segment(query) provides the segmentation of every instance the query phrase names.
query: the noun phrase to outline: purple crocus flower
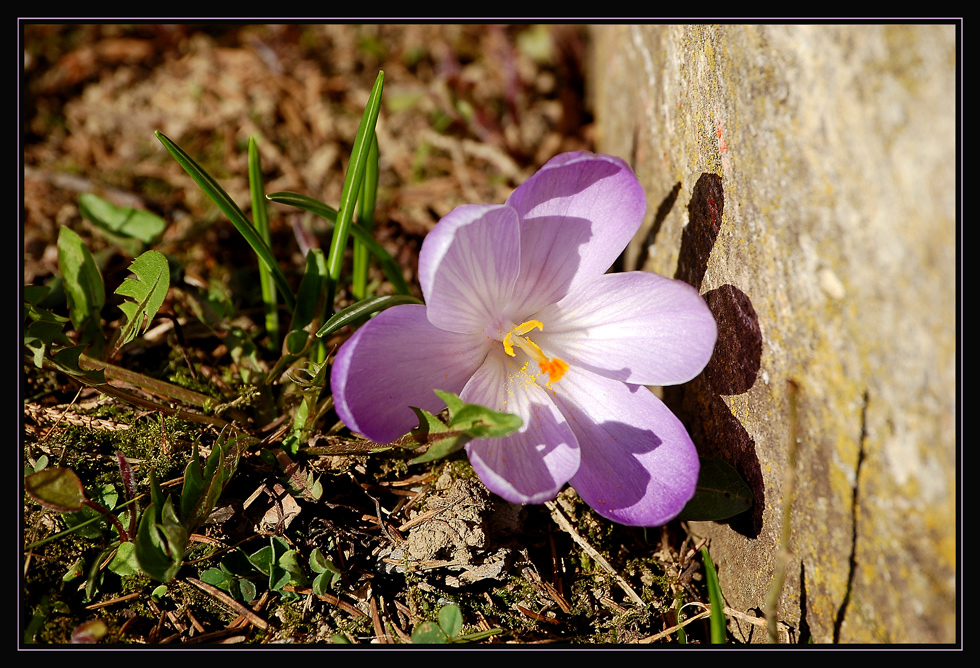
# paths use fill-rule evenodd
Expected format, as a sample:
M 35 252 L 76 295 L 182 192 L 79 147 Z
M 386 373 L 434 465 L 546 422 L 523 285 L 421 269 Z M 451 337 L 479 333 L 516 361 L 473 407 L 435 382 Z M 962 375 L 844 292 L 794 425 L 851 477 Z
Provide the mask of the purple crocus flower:
M 658 526 L 673 518 L 694 494 L 699 470 L 697 452 L 683 425 L 645 385 L 683 384 L 701 372 L 711 356 L 717 335 L 716 322 L 699 293 L 690 285 L 647 272 L 605 273 L 640 227 L 647 203 L 638 179 L 624 162 L 614 157 L 578 152 L 556 156 L 513 192 L 505 205 L 464 205 L 447 214 L 426 237 L 420 252 L 419 277 L 426 305 L 404 305 L 386 309 L 359 329 L 337 352 L 331 379 L 336 411 L 350 429 L 378 442 L 391 442 L 418 425 L 412 405 L 436 414 L 445 406 L 432 390 L 455 392 L 464 401 L 520 415 L 524 426 L 506 438 L 474 439 L 465 446 L 472 465 L 488 489 L 513 503 L 541 503 L 553 499 L 567 482 L 599 514 L 625 525 Z

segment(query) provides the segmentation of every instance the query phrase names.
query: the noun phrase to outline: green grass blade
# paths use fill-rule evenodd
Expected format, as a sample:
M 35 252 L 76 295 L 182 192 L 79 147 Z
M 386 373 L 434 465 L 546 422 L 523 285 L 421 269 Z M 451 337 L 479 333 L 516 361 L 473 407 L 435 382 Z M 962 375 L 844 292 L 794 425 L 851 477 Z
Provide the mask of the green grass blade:
M 370 297 L 349 306 L 336 313 L 325 323 L 317 333 L 317 337 L 324 337 L 346 325 L 355 323 L 375 313 L 393 306 L 405 304 L 418 304 L 422 302 L 411 295 L 390 295 Z
M 202 189 L 219 207 L 249 244 L 260 260 L 269 270 L 285 303 L 291 311 L 295 305 L 295 300 L 287 280 L 270 249 L 238 206 L 221 186 L 187 154 L 169 138 L 158 131 L 155 134 L 168 151 L 181 166 Z
M 342 191 L 339 211 L 327 259 L 329 276 L 327 298 L 328 308 L 332 308 L 337 284 L 341 273 L 345 249 L 351 226 L 355 205 L 361 186 L 380 109 L 384 75 L 382 70 L 378 75 L 357 132 L 353 146 L 351 157 Z
M 271 247 L 271 237 L 264 188 L 264 183 L 257 146 L 254 138 L 249 138 L 249 178 L 253 223 L 259 235 L 266 244 Z M 265 324 L 269 339 L 269 348 L 273 350 L 279 347 L 279 331 L 278 304 L 273 275 L 264 263 L 259 263 L 259 272 L 263 302 L 265 309 Z
M 378 260 L 383 271 L 397 293 L 404 295 L 411 295 L 410 290 L 399 265 L 389 253 L 372 237 L 371 233 L 358 224 L 351 224 L 349 233 Z M 335 209 L 313 198 L 301 194 L 284 191 L 268 194 L 267 198 L 271 201 L 296 207 L 314 214 L 323 218 L 332 224 L 335 223 L 338 213 Z
M 296 207 L 314 214 L 326 220 L 333 226 L 336 222 L 339 211 L 309 196 L 288 191 L 271 193 L 266 195 L 267 199 L 274 202 Z
M 726 644 L 726 620 L 724 612 L 724 601 L 716 570 L 707 548 L 703 546 L 702 553 L 707 579 L 707 585 L 711 611 L 710 620 L 710 638 L 712 644 Z
M 358 224 L 368 232 L 372 231 L 374 223 L 373 219 L 377 192 L 379 168 L 377 134 L 373 133 L 359 198 Z M 352 289 L 355 299 L 363 299 L 367 297 L 367 278 L 369 269 L 370 253 L 363 243 L 355 238 L 353 257 L 353 272 Z

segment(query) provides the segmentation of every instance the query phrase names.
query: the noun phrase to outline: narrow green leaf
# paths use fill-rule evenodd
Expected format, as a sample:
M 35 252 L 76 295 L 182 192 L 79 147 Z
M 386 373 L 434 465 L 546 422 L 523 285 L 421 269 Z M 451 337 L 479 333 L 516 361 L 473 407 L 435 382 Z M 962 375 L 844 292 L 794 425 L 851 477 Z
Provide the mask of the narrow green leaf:
M 726 628 L 727 624 L 724 612 L 724 601 L 716 570 L 707 548 L 703 547 L 701 551 L 706 573 L 711 613 L 710 618 L 710 638 L 712 644 L 726 644 Z
M 315 248 L 308 252 L 306 260 L 306 269 L 298 290 L 296 305 L 290 325 L 290 330 L 310 330 L 310 325 L 322 320 L 327 304 L 325 300 L 324 289 L 328 277 L 326 260 L 321 249 Z
M 255 139 L 250 137 L 249 142 L 249 179 L 252 209 L 252 220 L 257 232 L 266 245 L 271 247 L 271 234 L 270 230 L 264 190 L 264 182 L 259 155 Z M 265 314 L 266 331 L 269 337 L 269 348 L 274 349 L 278 345 L 279 335 L 278 309 L 274 278 L 272 274 L 265 264 L 260 261 L 259 266 L 259 274 Z
M 358 224 L 365 230 L 370 233 L 373 228 L 373 220 L 377 190 L 379 167 L 377 134 L 373 133 L 359 197 L 358 212 Z M 357 300 L 367 298 L 367 278 L 369 267 L 370 252 L 366 246 L 355 237 L 353 256 L 352 292 Z
M 314 214 L 328 221 L 332 226 L 335 225 L 338 213 L 336 209 L 316 199 L 306 195 L 289 191 L 281 191 L 267 194 L 266 197 L 269 201 L 296 207 Z
M 295 307 L 295 300 L 286 278 L 273 255 L 271 250 L 238 206 L 217 182 L 178 146 L 158 130 L 155 134 L 168 151 L 180 165 L 225 214 L 239 232 L 244 237 L 258 257 L 271 273 L 278 289 L 287 307 L 291 310 Z
M 165 256 L 157 251 L 150 249 L 134 260 L 129 269 L 135 274 L 135 278 L 128 278 L 116 289 L 116 294 L 132 298 L 122 302 L 118 307 L 123 311 L 127 321 L 120 333 L 115 345 L 117 350 L 147 330 L 152 320 L 165 300 L 169 287 L 169 266 Z
M 317 336 L 322 338 L 338 330 L 346 325 L 358 322 L 374 314 L 393 306 L 408 304 L 418 304 L 422 302 L 414 297 L 407 295 L 390 295 L 370 297 L 349 306 L 336 313 L 317 331 Z
M 327 304 L 332 306 L 335 294 L 336 286 L 340 278 L 345 251 L 356 202 L 361 186 L 380 109 L 384 75 L 383 71 L 378 74 L 355 138 L 342 192 L 336 225 L 333 234 L 327 259 L 329 279 L 327 286 Z
M 201 466 L 197 443 L 195 441 L 190 459 L 184 471 L 183 485 L 180 498 L 180 516 L 183 523 L 189 527 L 193 524 L 193 517 L 199 501 L 205 489 L 205 478 Z
M 397 293 L 402 294 L 410 294 L 410 290 L 399 265 L 389 253 L 374 239 L 369 231 L 359 224 L 355 223 L 350 226 L 350 235 L 379 261 L 380 266 Z M 284 191 L 266 195 L 270 201 L 296 207 L 314 214 L 328 221 L 331 225 L 335 225 L 338 213 L 335 209 L 311 197 L 293 192 Z

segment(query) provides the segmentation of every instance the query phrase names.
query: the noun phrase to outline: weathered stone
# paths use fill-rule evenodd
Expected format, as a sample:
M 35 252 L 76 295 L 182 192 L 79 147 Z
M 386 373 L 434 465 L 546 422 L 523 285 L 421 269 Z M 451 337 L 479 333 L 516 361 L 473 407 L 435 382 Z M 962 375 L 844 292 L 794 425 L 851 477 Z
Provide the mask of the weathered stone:
M 599 149 L 629 159 L 651 198 L 646 226 L 625 259 L 627 270 L 638 265 L 698 285 L 721 325 L 715 357 L 697 380 L 664 396 L 688 424 L 703 457 L 722 457 L 734 465 L 755 491 L 754 510 L 728 523 L 691 523 L 692 532 L 708 537 L 729 606 L 745 612 L 764 611 L 780 551 L 782 514 L 789 507 L 788 562 L 777 613 L 804 642 L 953 642 L 956 638 L 956 308 L 956 34 L 954 26 L 608 26 L 595 27 L 594 98 Z M 729 629 L 740 638 L 764 642 L 765 634 L 733 619 Z M 797 440 L 796 467 L 790 465 L 792 439 Z

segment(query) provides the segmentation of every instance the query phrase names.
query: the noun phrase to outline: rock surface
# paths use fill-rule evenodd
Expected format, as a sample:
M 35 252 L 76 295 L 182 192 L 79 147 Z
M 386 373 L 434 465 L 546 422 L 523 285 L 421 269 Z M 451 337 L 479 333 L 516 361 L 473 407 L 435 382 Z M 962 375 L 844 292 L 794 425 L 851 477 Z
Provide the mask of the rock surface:
M 735 466 L 755 491 L 754 510 L 728 523 L 691 523 L 692 532 L 708 537 L 729 607 L 763 613 L 784 544 L 788 550 L 777 615 L 801 642 L 952 642 L 956 641 L 957 485 L 956 416 L 957 359 L 956 149 L 956 26 L 603 26 L 595 27 L 594 98 L 599 150 L 630 160 L 650 197 L 646 226 L 626 256 L 625 269 L 641 268 L 680 278 L 700 288 L 719 321 L 720 335 L 714 358 L 701 377 L 664 397 L 686 421 L 703 457 L 721 457 Z M 743 641 L 766 641 L 759 629 L 732 619 L 729 631 Z M 783 512 L 789 512 L 785 543 L 782 539 Z

